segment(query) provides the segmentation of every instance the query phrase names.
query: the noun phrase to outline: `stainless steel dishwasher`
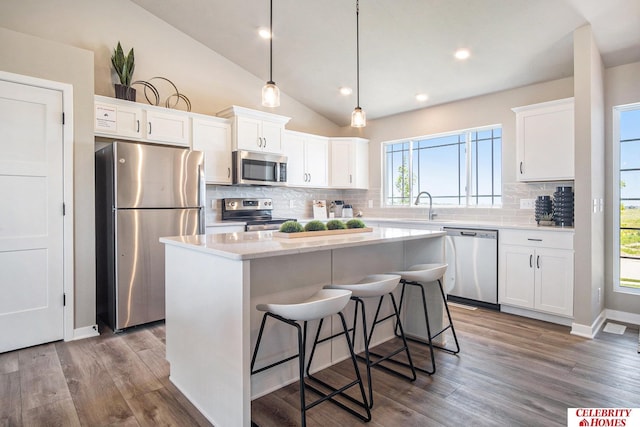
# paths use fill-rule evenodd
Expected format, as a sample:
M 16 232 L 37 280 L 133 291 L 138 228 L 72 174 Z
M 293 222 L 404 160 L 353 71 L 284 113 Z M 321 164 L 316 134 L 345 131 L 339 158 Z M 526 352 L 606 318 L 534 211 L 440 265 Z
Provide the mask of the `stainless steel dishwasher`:
M 498 230 L 490 230 L 443 227 L 443 229 L 447 234 L 447 261 L 449 266 L 445 280 L 448 285 L 448 300 L 493 308 L 499 308 L 498 301 L 498 282 L 497 278 L 498 270 Z

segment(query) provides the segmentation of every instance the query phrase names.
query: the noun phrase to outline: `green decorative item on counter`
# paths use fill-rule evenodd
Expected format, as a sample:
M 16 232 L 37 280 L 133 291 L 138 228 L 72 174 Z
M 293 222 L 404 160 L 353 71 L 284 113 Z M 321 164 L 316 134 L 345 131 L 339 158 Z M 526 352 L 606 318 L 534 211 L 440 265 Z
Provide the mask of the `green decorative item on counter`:
M 119 41 L 114 51 L 111 60 L 113 66 L 119 78 L 120 83 L 115 85 L 116 94 L 116 98 L 122 99 L 126 99 L 131 101 L 135 101 L 135 89 L 131 88 L 132 81 L 132 77 L 135 67 L 134 49 L 132 47 L 126 56 Z
M 364 222 L 362 220 L 358 219 L 351 219 L 346 223 L 346 227 L 350 229 L 357 228 L 365 228 L 366 226 Z
M 304 228 L 304 231 L 310 232 L 311 231 L 322 231 L 327 230 L 327 228 L 324 223 L 318 220 L 313 220 L 306 224 Z
M 329 230 L 345 229 L 347 228 L 346 224 L 342 221 L 340 220 L 334 219 L 327 222 L 326 227 Z
M 285 221 L 281 226 L 279 230 L 280 232 L 287 233 L 292 233 L 303 232 L 304 230 L 303 226 L 298 222 L 296 221 Z

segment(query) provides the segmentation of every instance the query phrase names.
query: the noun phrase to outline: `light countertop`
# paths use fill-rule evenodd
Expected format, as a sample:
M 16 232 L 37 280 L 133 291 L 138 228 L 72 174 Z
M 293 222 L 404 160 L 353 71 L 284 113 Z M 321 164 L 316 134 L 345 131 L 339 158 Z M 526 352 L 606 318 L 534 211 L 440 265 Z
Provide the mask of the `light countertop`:
M 272 231 L 243 232 L 189 236 L 162 237 L 159 242 L 169 245 L 184 247 L 217 256 L 238 260 L 245 260 L 310 252 L 399 241 L 440 237 L 445 235 L 443 231 L 438 231 L 398 228 L 374 227 L 371 232 L 325 236 L 296 238 L 290 238 L 276 237 Z

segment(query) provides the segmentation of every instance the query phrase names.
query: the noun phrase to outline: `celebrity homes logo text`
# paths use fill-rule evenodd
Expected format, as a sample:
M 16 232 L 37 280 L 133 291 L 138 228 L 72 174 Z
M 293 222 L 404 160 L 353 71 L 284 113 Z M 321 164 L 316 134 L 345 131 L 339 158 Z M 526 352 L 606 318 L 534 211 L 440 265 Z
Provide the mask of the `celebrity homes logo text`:
M 568 427 L 640 427 L 640 408 L 569 408 L 567 414 L 567 423 Z

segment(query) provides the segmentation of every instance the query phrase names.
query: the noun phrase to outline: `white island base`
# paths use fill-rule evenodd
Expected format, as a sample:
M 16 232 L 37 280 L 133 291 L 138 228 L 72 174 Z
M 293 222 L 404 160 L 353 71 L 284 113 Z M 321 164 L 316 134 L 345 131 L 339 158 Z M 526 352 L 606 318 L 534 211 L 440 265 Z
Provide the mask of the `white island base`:
M 210 422 L 217 426 L 250 426 L 252 399 L 275 390 L 298 379 L 297 359 L 254 376 L 250 376 L 250 361 L 263 313 L 255 311 L 256 304 L 266 302 L 290 302 L 303 300 L 327 284 L 353 282 L 367 275 L 405 269 L 413 264 L 444 262 L 444 233 L 437 231 L 376 228 L 371 233 L 292 239 L 280 239 L 273 237 L 271 232 L 255 232 L 162 238 L 166 253 L 166 352 L 170 367 L 170 379 Z M 262 366 L 297 352 L 297 343 L 294 329 L 280 322 L 268 322 L 256 367 Z M 349 357 L 344 340 L 336 339 L 319 345 L 314 361 L 316 371 Z M 427 289 L 431 322 L 434 329 L 442 325 L 442 307 L 438 287 L 432 286 Z M 412 317 L 412 311 L 421 305 L 409 303 L 404 322 L 405 330 L 413 335 L 426 336 L 422 314 Z M 394 337 L 392 321 L 376 327 L 375 344 Z M 337 327 L 338 316 L 330 322 L 325 321 L 325 336 L 330 328 Z M 372 300 L 366 308 L 372 312 L 368 319 L 373 319 L 377 302 Z M 353 317 L 353 303 L 344 310 L 349 323 Z M 309 322 L 309 334 L 312 341 L 317 322 Z M 357 352 L 363 349 L 361 339 L 355 343 Z M 417 296 L 410 295 L 405 301 L 415 301 Z

